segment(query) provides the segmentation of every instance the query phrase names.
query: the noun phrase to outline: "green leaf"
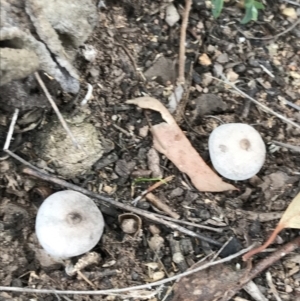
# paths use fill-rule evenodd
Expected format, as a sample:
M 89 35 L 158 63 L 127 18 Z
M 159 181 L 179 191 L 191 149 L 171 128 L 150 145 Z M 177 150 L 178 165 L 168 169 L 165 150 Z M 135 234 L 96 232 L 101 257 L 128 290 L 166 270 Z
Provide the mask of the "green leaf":
M 250 0 L 251 1 L 247 1 L 245 5 L 246 9 L 246 12 L 244 17 L 241 22 L 243 24 L 245 24 L 251 21 L 252 20 L 256 21 L 258 16 L 258 11 L 254 3 L 254 1 Z M 259 3 L 258 1 L 257 3 Z
M 256 9 L 263 9 L 261 10 L 265 9 L 265 5 L 264 7 L 263 3 L 257 1 L 253 1 L 255 2 L 253 3 Z
M 214 18 L 218 18 L 222 11 L 224 3 L 224 0 L 212 0 L 212 6 L 213 4 L 212 13 L 214 17 Z
M 254 0 L 245 0 L 245 4 L 244 4 L 246 9 L 249 8 L 251 8 L 254 4 Z

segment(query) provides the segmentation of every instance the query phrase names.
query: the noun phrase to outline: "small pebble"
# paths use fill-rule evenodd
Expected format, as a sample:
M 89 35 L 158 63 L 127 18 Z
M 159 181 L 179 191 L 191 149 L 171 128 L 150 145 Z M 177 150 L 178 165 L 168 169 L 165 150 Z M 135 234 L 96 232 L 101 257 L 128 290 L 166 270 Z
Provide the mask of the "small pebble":
M 198 60 L 200 65 L 204 66 L 208 66 L 212 64 L 210 63 L 212 63 L 210 59 L 206 53 L 203 53 L 203 54 L 199 56 Z
M 227 63 L 229 60 L 228 54 L 226 53 L 221 53 L 218 57 L 216 61 L 221 64 Z
M 149 126 L 147 125 L 144 126 L 139 129 L 139 136 L 143 137 L 144 138 L 148 136 L 149 130 Z
M 293 290 L 291 286 L 290 285 L 286 285 L 285 288 L 286 293 L 291 293 Z
M 167 24 L 171 27 L 175 25 L 180 19 L 180 16 L 176 8 L 173 4 L 169 4 L 166 9 L 166 15 L 165 20 Z
M 238 73 L 242 73 L 246 71 L 246 66 L 244 64 L 240 64 L 234 67 L 234 71 Z
M 184 191 L 182 188 L 178 187 L 173 190 L 171 192 L 169 196 L 170 199 L 176 198 L 177 197 L 182 196 L 182 195 Z

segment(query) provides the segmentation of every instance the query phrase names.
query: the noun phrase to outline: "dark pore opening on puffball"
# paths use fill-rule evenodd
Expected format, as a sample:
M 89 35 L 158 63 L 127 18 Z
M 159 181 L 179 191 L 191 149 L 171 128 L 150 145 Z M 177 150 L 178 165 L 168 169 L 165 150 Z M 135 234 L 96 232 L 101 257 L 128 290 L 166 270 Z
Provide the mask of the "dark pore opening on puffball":
M 79 213 L 74 211 L 74 212 L 69 213 L 66 218 L 68 224 L 73 225 L 79 224 L 83 219 L 82 215 Z
M 240 147 L 244 150 L 248 151 L 250 148 L 251 144 L 249 140 L 247 139 L 243 139 L 241 140 L 240 141 Z

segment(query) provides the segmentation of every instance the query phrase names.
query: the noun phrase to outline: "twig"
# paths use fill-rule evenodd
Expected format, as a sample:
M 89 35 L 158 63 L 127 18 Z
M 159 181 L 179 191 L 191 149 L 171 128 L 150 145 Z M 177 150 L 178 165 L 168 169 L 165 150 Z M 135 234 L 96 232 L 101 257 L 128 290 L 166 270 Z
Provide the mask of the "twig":
M 129 138 L 133 136 L 133 135 L 124 129 L 119 126 L 115 124 L 112 124 L 113 126 L 114 127 L 118 130 L 123 133 L 128 137 L 129 137 Z
M 12 137 L 14 130 L 15 125 L 18 117 L 19 111 L 19 109 L 15 109 L 15 111 L 12 118 L 8 133 L 7 135 L 5 144 L 3 148 L 3 151 L 7 151 L 9 148 Z
M 171 228 L 171 229 L 179 231 L 193 237 L 196 237 L 218 247 L 222 245 L 220 243 L 212 239 L 187 229 L 176 224 L 165 220 L 147 211 L 128 205 L 122 203 L 108 197 L 101 195 L 95 193 L 88 190 L 75 185 L 51 175 L 46 174 L 42 172 L 36 171 L 26 167 L 23 169 L 23 173 L 57 184 L 66 188 L 74 190 L 82 193 L 96 199 L 109 203 L 118 208 L 120 208 L 126 211 L 132 212 L 145 217 L 151 220 L 165 225 Z
M 228 85 L 238 92 L 240 94 L 246 98 L 250 100 L 260 107 L 265 111 L 277 117 L 283 121 L 296 127 L 300 129 L 300 125 L 290 120 L 284 116 L 274 111 L 263 104 L 262 104 L 253 98 L 248 95 L 238 88 L 232 83 L 230 82 L 223 76 L 223 80 L 220 79 L 212 76 L 212 78 L 227 85 Z
M 18 117 L 19 109 L 15 109 L 14 115 L 13 115 L 9 129 L 6 139 L 5 144 L 3 148 L 4 153 L 5 152 L 12 157 L 13 157 L 20 162 L 25 165 L 32 168 L 33 169 L 39 171 L 39 169 L 34 166 L 11 151 L 10 152 L 9 148 L 13 134 L 15 125 Z
M 167 220 L 172 221 L 179 224 L 182 224 L 198 228 L 200 228 L 212 231 L 219 233 L 222 233 L 223 231 L 223 229 L 221 228 L 215 228 L 208 226 L 194 223 L 186 221 L 180 220 L 179 220 L 166 216 L 154 213 L 153 214 L 158 216 L 159 217 Z
M 273 139 L 272 143 L 279 146 L 290 149 L 297 152 L 300 152 L 300 146 L 296 146 L 289 144 L 283 143 L 278 141 L 274 141 Z
M 58 117 L 63 127 L 71 139 L 73 143 L 76 148 L 80 149 L 80 147 L 75 138 L 64 119 L 59 110 L 56 104 L 53 100 L 48 90 L 38 73 L 39 72 L 35 72 L 34 74 L 39 84 L 43 90 L 47 98 Z
M 128 49 L 120 42 L 115 45 L 117 45 L 121 47 L 127 55 L 131 61 L 135 70 L 136 73 L 139 74 L 139 75 L 142 80 L 142 81 L 146 82 L 146 80 L 145 76 L 142 71 L 138 67 L 134 58 Z
M 37 172 L 41 171 L 39 169 L 19 156 L 11 151 L 9 150 L 5 150 L 5 152 L 26 166 L 27 166 L 37 171 Z M 45 172 L 44 170 L 45 174 L 48 174 Z
M 225 248 L 231 241 L 233 238 L 234 237 L 230 237 L 223 245 L 213 257 L 211 260 L 211 261 L 215 261 L 216 259 Z
M 288 254 L 292 252 L 297 249 L 300 245 L 300 237 L 297 237 L 297 238 L 280 248 L 268 257 L 260 261 L 246 276 L 247 277 L 242 277 L 235 287 L 232 288 L 224 294 L 224 297 L 219 301 L 229 301 L 239 290 L 243 288 L 243 286 L 254 278 L 264 270 Z
M 300 106 L 298 106 L 298 105 L 287 100 L 282 101 L 285 102 L 283 103 L 295 109 L 300 111 Z
M 178 84 L 180 84 L 184 85 L 185 81 L 185 49 L 186 37 L 186 33 L 188 22 L 189 14 L 191 9 L 192 1 L 193 0 L 185 0 L 185 8 L 182 22 L 181 27 L 180 39 L 179 58 L 179 63 L 178 80 Z
M 9 291 L 27 293 L 41 293 L 46 294 L 53 293 L 57 294 L 74 295 L 104 295 L 116 293 L 121 293 L 131 291 L 133 290 L 148 289 L 152 287 L 162 285 L 192 274 L 197 272 L 222 263 L 230 261 L 249 251 L 253 246 L 247 248 L 227 257 L 213 262 L 209 262 L 199 267 L 171 277 L 155 282 L 131 287 L 116 289 L 103 290 L 95 291 L 84 291 L 62 290 L 40 289 L 23 288 L 15 287 L 0 286 L 0 291 Z
M 168 176 L 168 177 L 164 179 L 159 179 L 161 180 L 157 182 L 151 186 L 141 193 L 141 195 L 135 198 L 132 202 L 133 205 L 134 203 L 135 207 L 139 201 L 146 195 L 152 191 L 156 189 L 162 185 L 163 184 L 165 184 L 170 181 L 175 177 L 173 176 Z
M 77 273 L 82 279 L 88 283 L 91 287 L 96 288 L 94 284 L 83 274 L 83 271 L 82 273 L 79 269 L 77 272 Z
M 269 286 L 276 300 L 277 301 L 282 301 L 282 300 L 279 295 L 277 290 L 272 280 L 272 276 L 270 272 L 267 272 L 266 275 L 266 279 Z
M 298 6 L 300 7 L 300 3 L 296 2 L 297 1 L 287 0 L 283 0 L 286 2 L 293 5 Z
M 300 24 L 300 19 L 299 19 L 296 21 L 289 27 L 285 30 L 273 36 L 267 37 L 250 37 L 247 35 L 237 27 L 236 27 L 238 31 L 244 35 L 247 39 L 258 40 L 267 40 L 276 39 L 281 36 L 284 35 L 293 29 L 299 24 Z
M 253 300 L 258 301 L 269 301 L 266 298 L 259 289 L 257 285 L 252 281 L 249 281 L 248 283 L 244 285 L 243 289 L 247 292 L 247 294 L 251 296 Z
M 82 106 L 86 105 L 89 99 L 91 98 L 93 90 L 93 86 L 91 84 L 87 83 L 88 90 L 84 98 L 81 102 L 80 105 Z
M 162 201 L 152 193 L 148 193 L 147 195 L 146 193 L 146 199 L 157 208 L 161 210 L 167 214 L 175 219 L 179 219 L 180 217 L 180 215 L 172 210 L 167 204 Z

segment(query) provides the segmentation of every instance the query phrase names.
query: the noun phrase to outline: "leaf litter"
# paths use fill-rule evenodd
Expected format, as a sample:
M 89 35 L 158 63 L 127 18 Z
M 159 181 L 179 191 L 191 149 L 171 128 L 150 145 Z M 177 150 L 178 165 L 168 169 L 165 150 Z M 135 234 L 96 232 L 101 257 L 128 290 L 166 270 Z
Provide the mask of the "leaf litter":
M 278 233 L 282 231 L 283 229 L 288 228 L 293 228 L 300 229 L 300 193 L 297 194 L 297 195 L 292 201 L 284 213 L 279 222 L 277 226 L 272 233 L 268 240 L 262 245 L 261 246 L 250 251 L 243 256 L 243 260 L 246 261 L 252 257 L 252 256 L 261 252 L 265 250 L 275 239 Z
M 158 151 L 166 156 L 169 160 L 173 162 L 180 171 L 187 174 L 190 178 L 193 184 L 199 191 L 214 192 L 218 192 L 230 190 L 236 190 L 236 188 L 232 185 L 223 181 L 205 162 L 193 147 L 190 142 L 179 127 L 174 119 L 165 106 L 157 99 L 149 97 L 142 97 L 126 101 L 129 104 L 134 104 L 144 109 L 150 109 L 160 113 L 165 122 L 151 126 L 151 130 L 153 137 L 154 148 Z

